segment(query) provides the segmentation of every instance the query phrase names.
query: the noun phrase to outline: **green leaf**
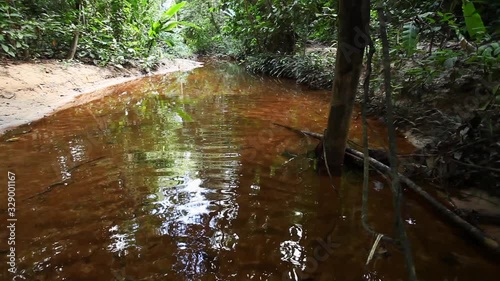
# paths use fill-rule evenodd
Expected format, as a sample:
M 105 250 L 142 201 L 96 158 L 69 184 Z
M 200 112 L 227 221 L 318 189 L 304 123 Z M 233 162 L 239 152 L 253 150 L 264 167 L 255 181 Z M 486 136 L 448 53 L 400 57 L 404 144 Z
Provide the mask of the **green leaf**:
M 174 45 L 174 43 L 169 39 L 164 39 L 164 41 L 168 46 L 173 47 Z
M 403 43 L 404 48 L 407 53 L 408 57 L 409 56 L 413 55 L 416 49 L 418 38 L 418 34 L 419 30 L 418 28 L 413 21 L 405 24 L 404 23 L 402 35 Z
M 15 57 L 15 53 L 11 50 L 10 49 L 7 45 L 1 44 L 2 49 L 8 54 L 13 57 Z
M 166 32 L 170 32 L 171 31 L 180 24 L 179 23 L 178 21 L 170 21 L 172 22 L 167 22 L 165 26 L 162 29 L 162 31 Z
M 192 121 L 192 117 L 190 115 L 180 108 L 178 108 L 177 107 L 176 112 L 183 120 L 183 121 L 190 122 Z
M 499 47 L 495 49 L 494 48 L 493 55 L 494 57 L 498 57 L 500 54 L 500 47 Z
M 154 38 L 157 37 L 158 34 L 155 30 L 151 29 L 148 31 L 148 35 L 150 38 Z
M 190 27 L 197 29 L 201 29 L 202 28 L 197 25 L 193 23 L 184 21 L 178 21 L 179 25 Z
M 188 2 L 184 1 L 170 7 L 167 11 L 164 12 L 162 17 L 165 19 L 169 19 L 170 18 L 178 12 L 182 7 L 186 5 L 186 3 Z
M 463 6 L 462 4 L 463 13 L 465 20 L 467 30 L 471 38 L 479 40 L 483 38 L 486 33 L 486 29 L 480 15 L 475 8 L 473 2 L 467 0 L 463 0 Z
M 458 57 L 453 57 L 446 59 L 443 64 L 444 67 L 450 69 L 455 65 L 458 60 Z

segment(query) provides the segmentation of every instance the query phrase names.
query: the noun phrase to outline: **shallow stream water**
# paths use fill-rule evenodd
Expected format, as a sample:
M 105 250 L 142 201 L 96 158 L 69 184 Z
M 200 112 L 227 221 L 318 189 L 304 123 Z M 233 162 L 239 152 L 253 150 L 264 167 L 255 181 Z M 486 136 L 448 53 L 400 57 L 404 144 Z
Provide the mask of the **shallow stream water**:
M 65 110 L 31 125 L 22 127 L 1 137 L 0 152 L 2 181 L 0 219 L 3 226 L 7 219 L 7 170 L 16 173 L 16 255 L 18 280 L 344 280 L 407 280 L 402 255 L 393 245 L 383 245 L 388 253 L 377 256 L 366 266 L 366 260 L 374 239 L 360 227 L 362 174 L 358 171 L 347 171 L 334 191 L 328 176 L 318 176 L 308 152 L 313 149 L 317 141 L 274 125 L 278 123 L 305 130 L 322 132 L 327 119 L 329 95 L 327 91 L 311 91 L 295 85 L 292 81 L 255 77 L 232 63 L 214 62 L 189 72 L 145 78 L 109 88 L 110 95 L 100 100 Z M 403 211 L 414 254 L 419 280 L 499 280 L 500 264 L 488 258 L 412 194 L 408 194 Z M 392 234 L 393 216 L 390 188 L 382 177 L 373 174 L 370 181 L 369 223 L 380 232 Z M 7 271 L 8 232 L 2 227 L 0 280 L 11 280 L 14 275 Z M 370 142 L 373 147 L 386 147 L 383 125 L 374 120 L 370 120 Z M 355 113 L 350 138 L 358 143 L 361 137 L 360 117 Z M 399 144 L 401 153 L 411 152 L 412 147 L 401 138 Z

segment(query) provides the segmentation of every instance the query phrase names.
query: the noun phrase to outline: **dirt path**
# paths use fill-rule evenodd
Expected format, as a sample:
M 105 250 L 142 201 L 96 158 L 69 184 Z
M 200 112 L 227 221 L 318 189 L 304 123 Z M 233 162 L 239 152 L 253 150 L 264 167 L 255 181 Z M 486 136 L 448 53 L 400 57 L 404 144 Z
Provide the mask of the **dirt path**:
M 39 62 L 13 62 L 3 63 L 0 72 L 0 136 L 8 129 L 40 119 L 53 113 L 60 109 L 88 102 L 102 97 L 102 93 L 98 94 L 90 94 L 96 90 L 145 76 L 137 70 L 120 69 L 113 67 L 100 67 L 76 63 L 60 62 L 51 60 Z M 176 59 L 162 62 L 160 68 L 152 74 L 160 74 L 177 71 L 185 71 L 200 67 L 201 63 L 188 60 Z

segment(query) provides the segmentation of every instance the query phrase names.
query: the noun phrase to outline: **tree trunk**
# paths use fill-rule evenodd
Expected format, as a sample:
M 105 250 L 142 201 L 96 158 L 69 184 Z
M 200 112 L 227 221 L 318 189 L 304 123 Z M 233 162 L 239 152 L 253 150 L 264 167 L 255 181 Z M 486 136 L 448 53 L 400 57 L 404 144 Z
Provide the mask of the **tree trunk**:
M 365 47 L 368 43 L 368 34 L 370 11 L 370 0 L 339 0 L 339 33 L 338 35 L 339 45 L 337 49 L 336 62 L 335 77 L 333 85 L 333 92 L 324 143 L 327 167 L 333 175 L 339 175 L 341 171 L 348 134 L 351 121 L 351 117 L 362 67 L 363 54 Z
M 74 34 L 70 49 L 67 55 L 67 59 L 70 60 L 74 59 L 74 58 L 78 44 L 80 33 L 80 32 L 77 27 L 77 29 L 74 33 Z M 82 16 L 82 5 L 81 1 L 76 1 L 75 6 L 76 10 L 80 11 L 79 12 L 79 15 L 77 21 L 77 26 L 80 24 L 81 20 L 80 19 Z
M 69 53 L 68 51 L 67 59 L 70 60 L 74 59 L 75 53 L 76 55 L 76 50 L 78 45 L 79 37 L 79 31 L 75 31 L 73 39 L 71 45 Z

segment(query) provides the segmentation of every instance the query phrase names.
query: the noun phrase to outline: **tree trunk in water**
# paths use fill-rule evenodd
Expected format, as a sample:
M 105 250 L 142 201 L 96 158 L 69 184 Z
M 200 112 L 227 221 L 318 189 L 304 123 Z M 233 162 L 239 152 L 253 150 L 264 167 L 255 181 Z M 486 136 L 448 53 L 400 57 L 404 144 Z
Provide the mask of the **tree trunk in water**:
M 363 54 L 365 47 L 368 43 L 368 34 L 370 11 L 370 0 L 339 0 L 339 33 L 338 35 L 339 45 L 337 49 L 336 60 L 335 78 L 333 85 L 333 92 L 327 128 L 325 134 L 324 145 L 327 167 L 333 175 L 339 175 L 341 171 L 348 134 L 351 121 L 351 117 L 362 67 Z

